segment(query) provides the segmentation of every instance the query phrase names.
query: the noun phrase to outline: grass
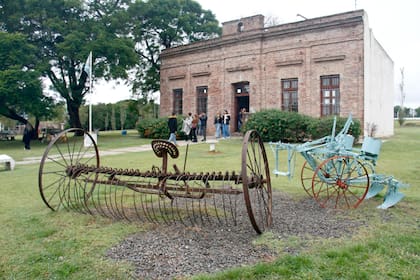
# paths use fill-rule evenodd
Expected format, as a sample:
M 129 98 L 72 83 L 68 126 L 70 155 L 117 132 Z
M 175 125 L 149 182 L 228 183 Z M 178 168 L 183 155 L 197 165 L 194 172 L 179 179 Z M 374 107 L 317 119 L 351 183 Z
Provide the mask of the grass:
M 140 138 L 136 130 L 128 130 L 127 135 L 123 136 L 121 135 L 121 131 L 113 131 L 99 132 L 98 139 L 98 146 L 100 150 L 106 150 L 118 148 L 122 147 L 126 147 L 137 146 L 150 143 L 150 140 Z M 49 143 L 45 142 L 37 141 L 35 140 L 31 141 L 31 150 L 24 150 L 24 145 L 22 141 L 22 136 L 18 135 L 15 141 L 0 141 L 0 154 L 6 154 L 11 155 L 13 159 L 17 161 L 21 161 L 26 158 L 35 157 L 41 157 Z
M 396 134 L 383 144 L 377 168 L 377 173 L 393 175 L 411 186 L 402 190 L 407 196 L 395 207 L 384 211 L 374 208 L 381 203 L 382 196 L 363 202 L 359 208 L 345 213 L 348 218 L 358 219 L 362 216 L 369 216 L 369 224 L 348 237 L 325 239 L 303 239 L 296 237 L 280 240 L 268 232 L 256 239 L 255 243 L 269 246 L 280 252 L 277 259 L 210 275 L 198 275 L 193 279 L 420 279 L 420 202 L 420 175 L 420 130 L 418 126 L 396 127 Z M 129 263 L 110 261 L 104 257 L 105 251 L 132 233 L 147 230 L 147 225 L 122 223 L 66 211 L 52 212 L 42 203 L 37 186 L 38 164 L 17 165 L 14 171 L 0 171 L 1 192 L 0 199 L 0 279 L 126 279 L 129 272 L 133 269 Z M 239 171 L 241 159 L 241 139 L 232 139 L 217 143 L 217 153 L 209 153 L 207 144 L 189 146 L 186 171 Z M 161 161 L 150 151 L 101 157 L 101 165 L 124 168 L 137 168 L 148 171 L 152 165 L 160 166 Z M 126 137 L 118 133 L 100 133 L 98 142 L 100 150 L 144 144 L 151 141 L 138 138 L 133 130 Z M 297 155 L 295 176 L 290 180 L 284 177 L 272 177 L 273 188 L 289 193 L 297 201 L 306 195 L 300 186 L 299 169 L 303 162 L 302 157 Z M 47 144 L 33 142 L 31 151 L 23 151 L 23 143 L 17 140 L 13 142 L 0 141 L 0 153 L 8 154 L 16 160 L 22 160 L 26 157 L 42 155 Z M 182 171 L 187 147 L 180 147 L 180 157 L 169 162 L 175 163 Z M 274 161 L 270 149 L 266 147 L 272 169 Z M 295 249 L 296 254 L 285 253 L 285 247 Z

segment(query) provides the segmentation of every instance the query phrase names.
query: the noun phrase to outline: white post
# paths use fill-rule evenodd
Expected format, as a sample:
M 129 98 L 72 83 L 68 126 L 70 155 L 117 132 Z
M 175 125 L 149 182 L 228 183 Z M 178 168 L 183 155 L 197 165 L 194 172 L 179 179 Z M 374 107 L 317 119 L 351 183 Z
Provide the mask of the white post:
M 88 63 L 89 61 L 89 71 L 88 75 L 89 79 L 89 94 L 90 98 L 89 107 L 89 133 L 93 134 L 92 133 L 92 91 L 93 84 L 92 67 L 92 50 L 89 54 Z
M 97 135 L 93 132 L 92 127 L 92 107 L 93 87 L 93 77 L 92 73 L 93 67 L 93 60 L 92 51 L 91 51 L 87 60 L 88 73 L 89 81 L 89 133 L 92 137 L 96 144 L 97 142 Z M 92 140 L 86 135 L 85 134 L 84 143 L 84 147 L 88 147 L 92 145 Z

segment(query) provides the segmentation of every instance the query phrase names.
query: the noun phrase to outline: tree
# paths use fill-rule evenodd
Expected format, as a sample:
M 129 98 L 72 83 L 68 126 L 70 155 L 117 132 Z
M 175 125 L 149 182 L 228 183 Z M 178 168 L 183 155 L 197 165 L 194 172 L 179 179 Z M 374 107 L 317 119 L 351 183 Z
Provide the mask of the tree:
M 107 80 L 119 78 L 128 79 L 128 70 L 134 70 L 133 92 L 148 98 L 148 94 L 159 90 L 160 53 L 163 49 L 218 36 L 221 30 L 215 17 L 210 11 L 203 10 L 199 4 L 192 0 L 69 0 L 45 0 L 41 1 L 25 0 L 0 0 L 0 29 L 10 33 L 18 31 L 26 35 L 29 41 L 38 48 L 37 58 L 40 62 L 36 67 L 51 83 L 53 88 L 66 103 L 70 126 L 75 127 L 82 127 L 79 112 L 88 91 L 88 77 L 86 72 L 81 70 L 91 50 L 94 57 L 93 79 L 103 78 Z
M 126 104 L 122 103 L 119 104 L 120 110 L 120 124 L 121 130 L 123 130 L 125 126 L 124 126 L 127 119 L 127 108 L 128 106 Z
M 87 83 L 88 79 L 87 72 L 81 71 L 90 51 L 93 51 L 94 61 L 94 79 L 103 78 L 107 80 L 118 78 L 128 78 L 127 71 L 135 65 L 137 60 L 134 50 L 133 42 L 125 34 L 122 18 L 129 0 L 47 0 L 39 1 L 23 0 L 19 1 L 11 0 L 3 0 L 0 4 L 1 11 L 0 16 L 0 25 L 2 29 L 8 32 L 20 31 L 28 36 L 29 41 L 38 47 L 37 57 L 42 62 L 37 68 L 44 76 L 48 77 L 55 91 L 65 100 L 69 117 L 70 127 L 82 127 L 80 122 L 79 109 L 84 102 L 84 98 L 88 91 Z
M 415 109 L 416 115 L 416 117 L 420 117 L 420 107 L 419 107 Z
M 104 130 L 111 129 L 111 124 L 113 127 L 112 129 L 131 129 L 135 128 L 138 118 L 139 114 L 137 106 L 138 100 L 124 100 L 113 104 L 105 104 L 101 103 L 92 106 L 92 114 L 96 117 L 92 119 L 92 124 L 95 129 Z M 80 112 L 82 124 L 86 126 L 88 125 L 88 114 L 89 106 L 82 106 Z M 150 107 L 151 102 L 149 102 L 147 106 Z
M 116 130 L 116 121 L 115 106 L 114 104 L 111 104 L 111 126 L 112 130 Z
M 0 31 L 0 114 L 6 117 L 20 122 L 24 124 L 28 123 L 27 116 L 30 114 L 34 116 L 36 120 L 35 128 L 37 129 L 41 117 L 52 114 L 54 105 L 51 99 L 43 95 L 42 91 L 41 74 L 35 70 L 37 49 L 32 45 L 28 43 L 24 35 L 15 33 L 8 34 Z
M 142 1 L 138 0 L 130 5 L 128 9 L 130 34 L 132 34 L 135 44 L 135 50 L 139 58 L 139 63 L 137 66 L 136 78 L 133 87 L 133 92 L 136 93 L 140 92 L 144 94 L 158 91 L 160 87 L 160 61 L 159 56 L 162 50 L 180 45 L 205 39 L 209 39 L 217 36 L 222 32 L 212 11 L 202 9 L 200 4 L 192 0 L 154 0 Z

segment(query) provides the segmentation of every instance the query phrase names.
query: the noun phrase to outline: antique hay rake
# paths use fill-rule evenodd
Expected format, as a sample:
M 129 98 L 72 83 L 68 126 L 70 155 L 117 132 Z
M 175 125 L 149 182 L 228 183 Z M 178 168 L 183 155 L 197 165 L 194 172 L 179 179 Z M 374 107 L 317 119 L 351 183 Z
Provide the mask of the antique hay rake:
M 293 173 L 295 155 L 296 151 L 301 154 L 305 160 L 301 170 L 301 183 L 307 194 L 315 199 L 322 207 L 339 208 L 345 209 L 358 207 L 361 202 L 378 194 L 387 186 L 383 203 L 377 208 L 386 209 L 398 203 L 405 195 L 399 192 L 399 188 L 408 186 L 397 180 L 392 176 L 376 174 L 375 168 L 381 145 L 381 140 L 369 137 L 365 137 L 361 150 L 353 148 L 354 136 L 347 134 L 353 119 L 350 115 L 341 131 L 335 136 L 336 118 L 334 122 L 331 135 L 301 144 L 295 144 L 276 142 L 269 143 L 275 155 L 275 167 L 274 174 L 292 177 Z M 282 149 L 287 151 L 287 171 L 279 171 L 279 153 Z
M 186 225 L 207 224 L 215 224 L 236 225 L 240 215 L 248 215 L 252 225 L 257 233 L 261 233 L 272 225 L 272 197 L 269 167 L 266 154 L 262 140 L 256 131 L 248 131 L 243 139 L 241 172 L 237 173 L 233 172 L 210 172 L 192 173 L 181 171 L 174 163 L 172 172 L 168 172 L 168 157 L 175 158 L 179 157 L 179 149 L 170 142 L 163 140 L 153 140 L 151 144 L 155 155 L 162 159 L 161 167 L 153 166 L 151 170 L 145 171 L 134 169 L 122 169 L 100 166 L 98 147 L 90 134 L 80 129 L 69 129 L 61 133 L 50 142 L 41 160 L 39 171 L 39 188 L 42 199 L 47 206 L 54 211 L 63 208 L 89 214 L 97 214 L 116 219 L 170 224 L 181 223 Z M 74 136 L 82 134 L 89 142 L 87 146 L 82 137 Z M 61 141 L 63 135 L 68 141 Z M 187 146 L 184 168 L 188 150 Z

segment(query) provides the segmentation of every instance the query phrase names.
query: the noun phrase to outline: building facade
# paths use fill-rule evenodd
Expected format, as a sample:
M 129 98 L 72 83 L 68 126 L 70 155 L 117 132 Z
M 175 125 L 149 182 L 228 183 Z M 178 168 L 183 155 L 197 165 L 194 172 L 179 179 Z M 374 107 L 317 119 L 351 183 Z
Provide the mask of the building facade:
M 360 120 L 366 136 L 368 128 L 376 127 L 375 136 L 381 137 L 393 135 L 393 109 L 394 91 L 393 62 L 374 37 L 369 27 L 367 15 L 362 9 L 350 12 L 264 28 L 264 16 L 258 15 L 222 23 L 222 37 L 164 50 L 161 55 L 160 115 L 166 116 L 172 113 L 181 114 L 206 112 L 209 118 L 208 129 L 210 134 L 214 131 L 213 120 L 216 113 L 227 109 L 232 118 L 231 131 L 236 131 L 238 112 L 242 108 L 251 113 L 264 109 L 276 108 L 316 117 L 335 115 L 346 117 L 351 113 L 354 118 Z

